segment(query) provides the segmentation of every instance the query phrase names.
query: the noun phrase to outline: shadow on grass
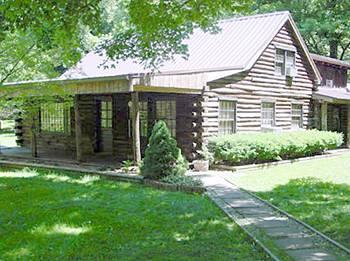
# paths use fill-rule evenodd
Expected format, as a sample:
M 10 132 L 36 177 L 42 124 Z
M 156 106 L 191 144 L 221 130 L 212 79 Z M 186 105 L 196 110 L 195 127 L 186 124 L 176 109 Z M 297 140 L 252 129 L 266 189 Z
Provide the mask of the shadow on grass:
M 75 174 L 65 171 L 0 169 L 0 215 L 1 219 L 0 234 L 0 259 L 10 260 L 25 259 L 116 259 L 137 260 L 157 259 L 181 260 L 196 259 L 221 260 L 244 259 L 262 260 L 266 259 L 260 248 L 254 245 L 241 230 L 222 214 L 220 210 L 205 197 L 174 192 L 166 192 L 140 186 L 136 184 L 114 182 L 82 174 Z
M 284 185 L 280 185 L 270 191 L 257 193 L 259 196 L 307 223 L 332 238 L 350 248 L 350 186 L 345 184 L 336 184 L 328 182 L 323 182 L 314 178 L 304 178 L 302 179 L 295 179 Z

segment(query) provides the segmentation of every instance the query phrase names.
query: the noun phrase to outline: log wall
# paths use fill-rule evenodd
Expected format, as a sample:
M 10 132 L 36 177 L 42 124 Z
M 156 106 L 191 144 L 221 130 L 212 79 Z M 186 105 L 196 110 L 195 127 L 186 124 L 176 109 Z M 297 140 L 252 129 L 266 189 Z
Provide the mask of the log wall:
M 315 61 L 315 62 L 320 73 L 322 78 L 321 84 L 319 85 L 324 86 L 326 86 L 326 80 L 333 80 L 333 87 L 338 88 L 345 88 L 347 85 L 347 68 L 343 68 L 339 66 L 327 64 L 317 61 Z
M 70 114 L 70 121 L 71 129 L 70 133 L 61 133 L 49 132 L 38 130 L 37 135 L 37 147 L 39 154 L 44 154 L 47 152 L 51 152 L 56 151 L 64 153 L 68 153 L 70 157 L 75 158 L 76 145 L 75 136 L 75 120 L 74 109 L 71 107 Z M 83 156 L 93 155 L 94 147 L 96 143 L 95 136 L 95 124 L 96 110 L 94 96 L 92 95 L 79 95 L 78 105 L 81 116 L 82 134 L 82 148 Z M 31 147 L 31 133 L 32 119 L 24 116 L 22 123 L 22 131 L 23 147 Z
M 315 86 L 311 69 L 307 62 L 307 59 L 292 32 L 290 25 L 286 23 L 274 38 L 250 70 L 212 83 L 210 85 L 211 91 L 221 95 L 227 96 L 236 99 L 237 103 L 237 121 L 236 128 L 237 132 L 242 132 L 261 131 L 261 104 L 264 99 L 268 99 L 274 101 L 276 105 L 276 127 L 283 130 L 291 129 L 291 107 L 292 103 L 303 103 L 303 127 L 307 128 L 311 126 L 311 119 L 310 115 L 312 91 Z M 292 48 L 296 48 L 296 63 L 297 75 L 290 80 L 284 76 L 279 76 L 275 74 L 275 53 L 277 45 L 283 45 Z M 212 117 L 211 121 L 215 121 L 215 117 L 217 104 L 216 98 L 209 98 L 209 94 L 205 94 L 210 102 L 207 106 L 204 102 L 204 113 L 209 113 L 209 109 L 213 111 Z M 216 126 L 213 125 L 210 132 L 208 127 L 205 133 L 214 134 Z
M 154 123 L 156 120 L 155 105 L 157 100 L 176 100 L 176 140 L 184 155 L 191 161 L 196 156 L 197 150 L 199 150 L 201 146 L 201 136 L 202 126 L 200 101 L 202 96 L 193 94 L 178 94 L 146 93 L 140 93 L 140 101 L 148 101 L 148 127 L 150 132 Z M 143 146 L 142 151 L 144 152 L 147 141 L 142 141 Z

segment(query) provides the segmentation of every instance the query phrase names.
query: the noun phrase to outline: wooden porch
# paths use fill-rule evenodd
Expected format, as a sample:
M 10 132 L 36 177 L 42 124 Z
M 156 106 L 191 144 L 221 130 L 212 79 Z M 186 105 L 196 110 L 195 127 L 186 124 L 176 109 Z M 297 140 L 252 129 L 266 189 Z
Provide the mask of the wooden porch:
M 201 110 L 200 106 L 201 94 L 166 93 L 156 92 L 125 92 L 121 93 L 75 94 L 73 103 L 67 114 L 67 119 L 63 120 L 71 127 L 62 129 L 69 131 L 59 133 L 46 131 L 43 127 L 45 118 L 39 110 L 37 119 L 33 120 L 24 119 L 21 128 L 21 137 L 24 149 L 16 151 L 31 157 L 48 157 L 62 155 L 65 160 L 73 160 L 79 162 L 86 162 L 107 160 L 111 162 L 119 162 L 126 160 L 140 161 L 145 150 L 154 123 L 158 120 L 162 120 L 166 122 L 172 134 L 177 140 L 179 146 L 184 154 L 189 160 L 193 159 L 201 143 Z M 35 124 L 38 131 L 32 131 Z
M 9 147 L 4 148 L 3 145 L 0 149 L 0 160 L 5 160 L 13 162 L 15 164 L 21 162 L 37 163 L 60 166 L 73 165 L 83 165 L 90 168 L 99 170 L 110 169 L 118 169 L 121 167 L 121 163 L 117 161 L 115 157 L 106 155 L 95 155 L 91 157 L 87 157 L 85 162 L 81 162 L 77 161 L 75 153 L 68 153 L 64 151 L 52 150 L 38 151 L 37 157 L 33 157 L 31 148 L 21 147 L 17 146 Z
M 344 134 L 344 146 L 350 147 L 350 95 L 346 88 L 320 88 L 314 95 L 314 114 L 315 126 L 319 129 L 327 131 L 331 131 L 340 132 Z

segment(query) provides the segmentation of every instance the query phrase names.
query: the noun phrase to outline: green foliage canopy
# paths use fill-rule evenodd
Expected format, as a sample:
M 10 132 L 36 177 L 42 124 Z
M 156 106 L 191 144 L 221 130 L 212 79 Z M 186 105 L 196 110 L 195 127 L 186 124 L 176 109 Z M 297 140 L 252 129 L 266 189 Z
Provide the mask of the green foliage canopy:
M 100 25 L 99 4 L 98 0 L 67 1 L 63 0 L 51 1 L 47 1 L 33 0 L 29 1 L 17 0 L 0 0 L 0 84 L 9 81 L 57 76 L 60 71 L 54 70 L 60 66 L 70 66 L 79 60 L 81 52 L 81 32 L 84 24 L 89 24 L 90 29 L 97 31 Z
M 343 60 L 350 59 L 350 4 L 350 0 L 296 0 L 292 1 L 288 0 L 257 0 L 254 8 L 255 8 L 257 12 L 267 12 L 285 10 L 289 10 L 292 14 L 308 46 L 311 51 L 320 54 Z

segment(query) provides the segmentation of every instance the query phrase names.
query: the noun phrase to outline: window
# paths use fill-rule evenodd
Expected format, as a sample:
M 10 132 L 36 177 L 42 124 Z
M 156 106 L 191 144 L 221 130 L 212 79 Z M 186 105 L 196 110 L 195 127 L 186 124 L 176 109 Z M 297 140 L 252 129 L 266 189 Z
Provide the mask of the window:
M 163 120 L 167 125 L 171 133 L 175 138 L 176 134 L 176 101 L 174 100 L 159 100 L 157 101 L 156 102 L 156 119 L 159 120 Z
M 326 79 L 326 87 L 333 88 L 333 80 Z
M 226 101 L 222 100 L 219 104 L 219 134 L 230 134 L 235 133 L 236 129 L 236 102 L 232 101 Z
M 275 104 L 271 102 L 263 102 L 262 105 L 262 121 L 261 123 L 263 127 L 271 127 L 275 125 Z
M 112 101 L 101 101 L 101 128 L 112 128 Z
M 44 132 L 50 132 L 65 133 L 69 134 L 71 130 L 71 119 L 70 110 L 72 106 L 72 103 L 48 103 L 46 104 L 41 104 L 40 109 L 40 130 Z
M 146 101 L 141 101 L 143 102 L 139 102 L 139 106 L 140 120 L 140 136 L 143 137 L 148 137 L 148 102 Z
M 303 109 L 301 104 L 292 104 L 292 128 L 302 128 L 303 126 Z
M 295 72 L 295 52 L 281 49 L 276 49 L 275 64 L 275 72 L 277 75 L 281 75 L 294 76 Z

